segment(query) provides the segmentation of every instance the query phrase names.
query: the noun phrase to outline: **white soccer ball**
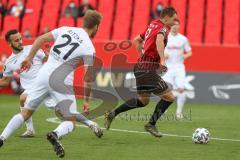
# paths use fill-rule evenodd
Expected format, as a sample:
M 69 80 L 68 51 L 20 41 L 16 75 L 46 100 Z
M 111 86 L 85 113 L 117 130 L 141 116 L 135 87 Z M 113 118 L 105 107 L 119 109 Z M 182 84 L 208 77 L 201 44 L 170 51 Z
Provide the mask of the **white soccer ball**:
M 204 128 L 197 128 L 194 132 L 192 136 L 192 140 L 197 144 L 205 144 L 209 142 L 210 138 L 210 134 L 208 130 Z

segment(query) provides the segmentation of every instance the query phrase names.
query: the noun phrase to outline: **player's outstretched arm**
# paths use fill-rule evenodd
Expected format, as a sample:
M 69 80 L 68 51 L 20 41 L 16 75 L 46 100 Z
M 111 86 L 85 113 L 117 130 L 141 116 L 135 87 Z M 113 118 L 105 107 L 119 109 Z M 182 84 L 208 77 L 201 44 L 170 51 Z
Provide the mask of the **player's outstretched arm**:
M 83 112 L 87 112 L 89 109 L 89 98 L 92 90 L 93 82 L 93 66 L 87 66 L 85 70 L 84 83 L 84 109 L 85 111 Z
M 31 49 L 29 54 L 27 58 L 31 60 L 32 60 L 37 52 L 40 48 L 42 44 L 42 43 L 47 42 L 53 41 L 54 39 L 54 38 L 51 32 L 49 32 L 45 34 L 38 37 L 34 42 Z
M 164 36 L 162 34 L 158 34 L 157 36 L 156 43 L 157 50 L 161 60 L 160 64 L 165 66 L 165 62 L 164 49 Z
M 190 58 L 192 55 L 192 50 L 189 42 L 187 38 L 185 39 L 184 48 L 184 52 L 186 52 L 181 54 L 183 54 L 183 58 L 186 59 Z
M 22 62 L 21 66 L 21 70 L 26 70 L 30 68 L 32 60 L 36 54 L 39 49 L 40 49 L 41 45 L 45 42 L 49 42 L 54 40 L 54 38 L 51 32 L 49 32 L 43 35 L 38 37 L 34 42 L 31 49 L 29 54 L 27 58 Z
M 160 69 L 162 73 L 168 72 L 167 71 L 168 69 L 165 63 L 165 59 L 164 50 L 165 47 L 164 42 L 164 38 L 163 34 L 158 34 L 156 40 L 156 45 L 158 53 L 160 57 Z
M 137 51 L 138 52 L 139 56 L 142 56 L 142 46 L 143 40 L 139 34 L 134 40 L 135 41 L 133 41 L 136 47 Z
M 187 59 L 191 57 L 192 56 L 192 52 L 191 51 L 186 53 L 182 56 L 184 57 L 182 58 Z

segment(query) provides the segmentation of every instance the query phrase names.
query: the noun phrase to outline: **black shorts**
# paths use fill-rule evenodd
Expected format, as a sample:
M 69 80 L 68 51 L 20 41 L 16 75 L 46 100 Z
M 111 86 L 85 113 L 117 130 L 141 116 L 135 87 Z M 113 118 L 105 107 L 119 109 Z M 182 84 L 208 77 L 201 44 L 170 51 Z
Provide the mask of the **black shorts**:
M 156 95 L 160 95 L 165 93 L 169 91 L 171 87 L 170 86 L 170 85 L 163 80 L 157 73 L 156 71 L 144 70 L 139 68 L 137 64 L 134 67 L 134 73 L 136 80 L 137 92 L 140 94 L 146 93 L 150 94 L 152 93 Z

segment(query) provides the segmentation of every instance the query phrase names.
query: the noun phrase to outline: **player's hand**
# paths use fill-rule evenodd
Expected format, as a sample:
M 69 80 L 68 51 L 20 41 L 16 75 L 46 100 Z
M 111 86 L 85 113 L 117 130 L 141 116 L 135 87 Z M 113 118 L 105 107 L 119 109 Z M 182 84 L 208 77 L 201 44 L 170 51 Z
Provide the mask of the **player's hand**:
M 84 102 L 83 107 L 83 112 L 87 114 L 88 116 L 89 112 L 89 103 L 88 102 Z
M 168 69 L 166 65 L 162 65 L 161 63 L 160 68 L 160 69 L 162 73 L 166 73 Z
M 21 64 L 21 67 L 20 72 L 27 71 L 31 68 L 32 62 L 30 59 L 26 58 Z
M 184 60 L 188 58 L 188 57 L 185 53 L 181 53 L 181 55 Z
M 165 60 L 162 60 L 160 63 L 160 70 L 163 72 L 167 72 L 167 66 L 165 62 Z
M 160 66 L 160 74 L 163 75 L 167 72 L 168 69 L 164 61 L 161 61 Z

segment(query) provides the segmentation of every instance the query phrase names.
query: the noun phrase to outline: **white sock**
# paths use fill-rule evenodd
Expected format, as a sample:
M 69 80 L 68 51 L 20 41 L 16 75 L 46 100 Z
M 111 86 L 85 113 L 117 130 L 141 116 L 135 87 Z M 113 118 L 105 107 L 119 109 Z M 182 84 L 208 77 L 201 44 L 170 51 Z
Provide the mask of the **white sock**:
M 33 123 L 32 119 L 32 115 L 28 120 L 25 121 L 25 124 L 27 128 L 27 130 L 34 131 Z
M 19 128 L 24 121 L 24 117 L 20 114 L 18 114 L 12 117 L 12 118 L 7 125 L 2 133 L 0 137 L 4 139 L 5 140 L 17 129 Z
M 74 127 L 74 125 L 72 121 L 65 121 L 61 123 L 54 131 L 57 135 L 58 137 L 59 138 L 63 136 L 68 134 L 69 133 L 73 131 Z
M 178 93 L 177 96 L 177 108 L 176 113 L 177 115 L 181 115 L 183 110 L 183 108 L 185 101 L 185 94 L 183 93 Z
M 94 122 L 90 120 L 89 120 L 83 115 L 79 113 L 80 114 L 76 114 L 76 118 L 77 122 L 80 122 L 89 127 L 93 124 L 94 124 Z
M 94 124 L 94 122 L 90 120 L 86 120 L 82 122 L 84 124 L 89 127 Z

